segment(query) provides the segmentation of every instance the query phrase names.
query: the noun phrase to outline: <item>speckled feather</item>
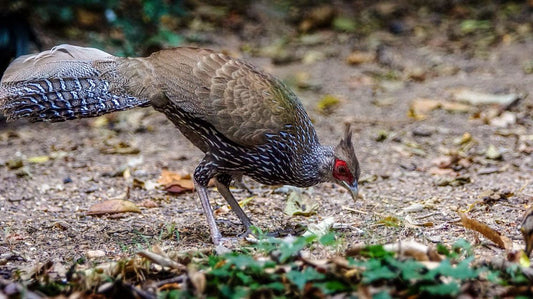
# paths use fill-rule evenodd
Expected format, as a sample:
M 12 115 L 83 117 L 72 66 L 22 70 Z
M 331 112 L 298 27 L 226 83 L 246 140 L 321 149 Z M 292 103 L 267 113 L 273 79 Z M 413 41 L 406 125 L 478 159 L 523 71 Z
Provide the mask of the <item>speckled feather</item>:
M 336 153 L 348 159 L 351 171 L 358 174 L 359 168 L 349 136 L 335 148 L 320 145 L 316 133 L 308 116 L 296 96 L 283 83 L 246 62 L 210 50 L 191 48 L 176 48 L 157 52 L 146 58 L 119 58 L 99 50 L 66 45 L 62 45 L 39 54 L 21 57 L 12 63 L 2 79 L 0 90 L 0 109 L 11 119 L 26 117 L 34 121 L 62 121 L 67 119 L 98 116 L 107 113 L 150 104 L 157 110 L 163 112 L 182 132 L 185 136 L 206 154 L 196 171 L 195 177 L 204 186 L 211 177 L 224 174 L 235 176 L 246 174 L 259 181 L 268 184 L 290 184 L 300 186 L 309 186 L 324 181 L 332 180 L 332 162 Z
M 308 129 L 311 125 L 309 118 L 295 95 L 285 85 L 275 78 L 260 71 L 252 65 L 220 53 L 216 53 L 208 50 L 191 48 L 180 48 L 160 51 L 147 58 L 151 64 L 154 76 L 161 79 L 157 82 L 158 89 L 163 91 L 165 98 L 151 100 L 155 107 L 166 105 L 166 99 L 192 116 L 203 120 L 210 124 L 228 139 L 242 146 L 255 146 L 266 142 L 265 134 L 277 134 L 282 130 L 292 134 L 299 134 L 296 129 Z

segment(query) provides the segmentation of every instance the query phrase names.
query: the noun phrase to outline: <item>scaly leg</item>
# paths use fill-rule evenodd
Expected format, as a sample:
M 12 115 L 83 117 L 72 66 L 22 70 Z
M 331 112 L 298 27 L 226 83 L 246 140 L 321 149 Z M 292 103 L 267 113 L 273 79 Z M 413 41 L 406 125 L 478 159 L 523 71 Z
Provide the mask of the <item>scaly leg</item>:
M 229 204 L 244 226 L 246 230 L 244 236 L 248 235 L 250 232 L 250 227 L 252 226 L 252 222 L 242 209 L 232 194 L 228 187 L 231 178 L 227 181 L 226 177 L 216 176 L 215 179 L 215 183 L 217 188 L 219 192 Z
M 206 216 L 212 239 L 214 244 L 218 245 L 222 239 L 222 236 L 220 232 L 216 223 L 212 209 L 210 205 L 209 199 L 208 197 L 207 188 L 201 185 L 193 178 L 194 185 L 197 192 L 199 196 L 204 212 Z

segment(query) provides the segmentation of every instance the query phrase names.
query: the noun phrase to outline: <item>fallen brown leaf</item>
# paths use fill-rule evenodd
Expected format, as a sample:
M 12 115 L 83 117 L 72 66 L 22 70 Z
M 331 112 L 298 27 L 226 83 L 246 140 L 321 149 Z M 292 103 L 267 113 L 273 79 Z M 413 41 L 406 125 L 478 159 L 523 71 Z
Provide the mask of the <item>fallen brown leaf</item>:
M 89 215 L 98 215 L 111 214 L 131 212 L 137 213 L 141 213 L 139 207 L 132 202 L 124 200 L 112 199 L 113 200 L 108 200 L 92 205 L 87 213 Z
M 125 155 L 136 154 L 140 153 L 140 149 L 137 148 L 124 141 L 121 141 L 115 144 L 106 144 L 106 147 L 104 147 L 100 148 L 100 152 L 106 154 L 114 154 Z
M 368 52 L 354 51 L 346 58 L 346 62 L 351 65 L 355 65 L 374 61 L 376 57 L 375 53 Z
M 411 100 L 408 116 L 417 120 L 422 120 L 426 118 L 428 113 L 434 110 L 438 109 L 442 109 L 449 112 L 467 112 L 470 110 L 470 106 L 461 103 L 445 101 L 446 100 L 439 100 L 423 98 L 419 98 L 412 101 Z
M 148 199 L 143 200 L 140 204 L 140 206 L 147 208 L 153 208 L 158 207 L 158 204 L 152 200 Z
M 436 158 L 435 158 L 431 161 L 432 163 L 433 164 L 442 169 L 448 168 L 450 167 L 457 161 L 457 157 L 455 156 L 440 156 Z
M 460 88 L 452 90 L 452 95 L 456 100 L 466 102 L 473 105 L 488 104 L 497 104 L 506 105 L 514 101 L 518 98 L 520 98 L 520 95 L 512 93 L 508 94 L 493 94 L 481 92 L 476 91 L 465 88 Z
M 447 168 L 431 167 L 428 171 L 428 173 L 432 175 L 449 176 L 458 176 L 458 173 L 453 170 L 454 169 Z
M 428 113 L 432 111 L 441 107 L 441 102 L 437 100 L 421 98 L 411 101 L 409 109 L 408 116 L 417 120 L 422 120 L 426 118 Z
M 159 179 L 158 179 L 157 183 L 161 184 L 167 192 L 178 194 L 194 190 L 194 184 L 192 180 L 190 175 L 183 175 L 163 169 Z
M 500 247 L 501 248 L 508 250 L 512 248 L 512 242 L 495 230 L 491 228 L 487 225 L 483 223 L 473 219 L 467 217 L 464 213 L 458 212 L 458 214 L 464 227 L 471 230 L 477 231 Z M 507 247 L 511 245 L 511 247 Z

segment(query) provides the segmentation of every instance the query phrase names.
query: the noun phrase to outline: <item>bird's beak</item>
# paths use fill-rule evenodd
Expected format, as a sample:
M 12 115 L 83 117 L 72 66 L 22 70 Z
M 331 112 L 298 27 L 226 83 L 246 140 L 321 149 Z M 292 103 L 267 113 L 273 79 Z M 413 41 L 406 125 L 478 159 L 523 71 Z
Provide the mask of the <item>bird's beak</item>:
M 350 193 L 354 201 L 357 201 L 358 191 L 358 182 L 356 181 L 351 185 L 344 181 L 342 181 L 342 186 L 347 189 Z

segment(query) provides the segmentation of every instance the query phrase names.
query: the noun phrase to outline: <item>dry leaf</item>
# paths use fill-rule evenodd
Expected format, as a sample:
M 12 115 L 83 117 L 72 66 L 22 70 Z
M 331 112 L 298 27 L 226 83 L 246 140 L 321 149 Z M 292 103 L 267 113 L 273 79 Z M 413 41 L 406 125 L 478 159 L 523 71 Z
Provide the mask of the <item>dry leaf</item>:
M 159 184 L 163 185 L 167 185 L 173 182 L 174 181 L 183 179 L 182 178 L 182 176 L 180 174 L 163 169 L 159 178 L 157 181 Z
M 416 99 L 411 102 L 410 105 L 409 109 L 408 116 L 417 120 L 422 120 L 426 118 L 428 113 L 432 111 L 441 107 L 441 102 L 437 100 L 428 99 L 422 98 L 418 99 Z
M 458 176 L 456 177 L 445 177 L 435 180 L 435 185 L 440 186 L 461 186 L 472 182 L 471 178 L 467 176 Z
M 423 222 L 419 221 L 415 221 L 410 215 L 408 215 L 405 217 L 405 221 L 409 224 L 415 226 L 429 227 L 433 227 L 434 225 L 434 223 L 429 221 Z
M 386 251 L 398 253 L 400 257 L 411 257 L 418 261 L 429 261 L 430 259 L 427 253 L 431 250 L 429 246 L 419 243 L 415 241 L 399 241 L 401 242 L 386 244 L 382 246 Z
M 328 217 L 326 218 L 320 222 L 315 224 L 313 223 L 309 224 L 307 230 L 303 235 L 304 236 L 315 235 L 320 238 L 321 237 L 327 234 L 331 229 L 335 221 L 333 217 Z
M 340 105 L 341 104 L 341 100 L 337 97 L 332 95 L 326 95 L 318 102 L 317 107 L 318 112 L 324 115 L 329 115 L 333 113 Z
M 310 216 L 316 214 L 318 207 L 318 203 L 312 197 L 307 194 L 305 194 L 298 190 L 292 190 L 287 197 L 287 202 L 284 211 L 284 213 L 290 216 L 300 215 L 305 216 Z
M 435 165 L 442 169 L 449 168 L 457 161 L 457 157 L 455 156 L 441 156 L 436 158 L 435 158 L 430 162 Z
M 189 175 L 183 175 L 163 169 L 160 177 L 157 182 L 165 187 L 163 188 L 168 192 L 178 194 L 194 190 L 194 183 Z
M 428 173 L 432 175 L 448 176 L 455 177 L 453 176 L 458 176 L 458 173 L 453 170 L 454 169 L 448 168 L 444 168 L 434 167 L 430 167 L 432 168 L 428 169 Z
M 152 200 L 150 199 L 147 199 L 143 200 L 140 204 L 140 206 L 147 208 L 154 208 L 158 207 L 158 204 Z
M 49 156 L 33 156 L 35 157 L 30 157 L 26 160 L 30 163 L 34 163 L 39 164 L 47 162 L 51 159 L 50 158 Z
M 204 294 L 207 283 L 205 275 L 202 271 L 197 270 L 195 266 L 190 265 L 188 268 L 189 279 L 194 287 L 197 295 Z
M 485 157 L 492 160 L 501 160 L 502 158 L 502 154 L 494 145 L 490 144 L 485 153 Z
M 369 52 L 353 51 L 346 59 L 347 63 L 351 65 L 355 65 L 374 61 L 376 57 L 375 53 Z
M 136 154 L 141 153 L 139 149 L 123 141 L 121 141 L 115 144 L 106 144 L 106 147 L 104 147 L 100 148 L 100 152 L 106 154 L 116 154 L 123 155 Z
M 451 112 L 467 112 L 471 110 L 470 106 L 461 103 L 455 102 L 442 101 L 441 104 L 442 105 L 441 108 L 446 111 Z
M 141 213 L 140 208 L 132 202 L 124 200 L 114 199 L 112 200 L 108 200 L 92 205 L 87 213 L 89 215 L 99 215 L 110 214 L 123 213 L 130 212 Z
M 424 98 L 420 98 L 412 101 L 411 100 L 408 116 L 417 120 L 422 120 L 426 118 L 428 113 L 434 110 L 438 109 L 442 109 L 449 112 L 468 112 L 471 108 L 467 105 L 455 102 L 450 102 L 443 100 L 437 100 Z
M 473 105 L 486 104 L 496 104 L 507 105 L 515 100 L 521 96 L 517 94 L 503 94 L 499 95 L 480 92 L 475 91 L 464 88 L 460 88 L 458 89 L 452 90 L 452 94 L 455 99 L 459 101 L 467 102 Z
M 507 250 L 512 248 L 510 247 L 506 247 L 510 245 L 509 244 L 500 233 L 494 230 L 485 224 L 473 219 L 467 217 L 464 213 L 458 212 L 462 223 L 465 228 L 476 231 L 480 233 L 488 239 L 495 243 L 501 248 L 505 249 Z

